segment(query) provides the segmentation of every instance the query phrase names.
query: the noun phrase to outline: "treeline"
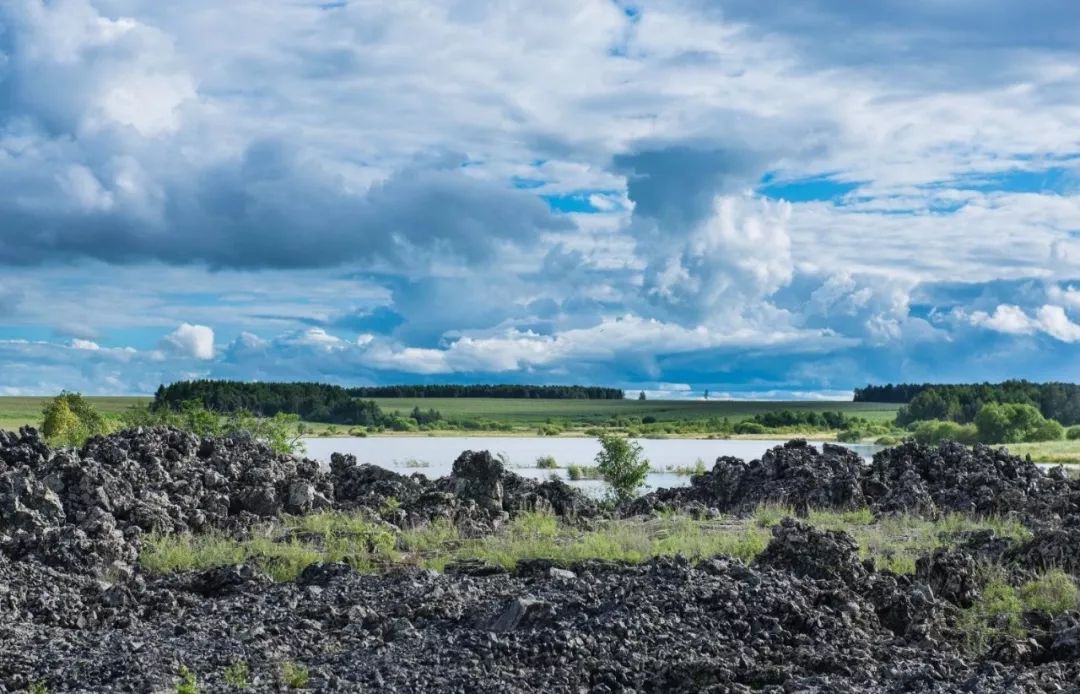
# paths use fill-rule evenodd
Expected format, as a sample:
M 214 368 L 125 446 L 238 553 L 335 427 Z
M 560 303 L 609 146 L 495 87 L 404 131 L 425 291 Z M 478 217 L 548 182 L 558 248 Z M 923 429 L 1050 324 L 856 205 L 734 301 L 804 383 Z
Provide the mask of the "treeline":
M 624 391 L 620 389 L 601 387 L 553 385 L 480 384 L 476 385 L 454 385 L 402 385 L 367 387 L 357 387 L 346 389 L 349 395 L 365 398 L 491 398 L 620 400 L 625 397 Z
M 902 384 L 868 385 L 863 388 L 855 388 L 853 402 L 859 402 L 906 404 L 910 402 L 918 395 L 925 390 L 935 387 L 934 384 L 927 383 L 923 384 Z M 950 386 L 935 386 L 938 387 L 948 387 Z
M 903 388 L 920 389 L 898 413 L 896 423 L 902 427 L 918 421 L 933 420 L 951 421 L 963 424 L 974 422 L 980 411 L 988 404 L 1020 404 L 1034 406 L 1044 418 L 1057 421 L 1066 426 L 1080 423 L 1080 385 L 1068 383 L 1035 383 L 1022 380 L 1011 380 L 996 384 L 919 385 L 872 387 L 862 390 L 863 397 L 872 388 L 895 388 L 894 392 L 902 392 Z M 872 400 L 888 393 L 888 391 L 873 390 L 870 394 Z
M 389 428 L 402 431 L 408 425 L 398 413 L 386 414 L 375 402 L 352 396 L 344 387 L 314 383 L 275 383 L 199 380 L 181 382 L 159 387 L 152 405 L 153 410 L 166 409 L 177 412 L 194 402 L 209 411 L 226 414 L 240 412 L 247 412 L 260 417 L 272 417 L 280 413 L 294 415 L 308 421 L 338 424 Z M 421 425 L 430 424 L 442 418 L 435 409 L 423 411 L 415 407 L 409 418 Z
M 838 411 L 794 411 L 785 409 L 785 410 L 765 412 L 754 415 L 752 421 L 766 427 L 773 428 L 805 426 L 814 429 L 834 429 L 838 430 L 847 429 L 849 424 L 856 418 L 850 418 Z

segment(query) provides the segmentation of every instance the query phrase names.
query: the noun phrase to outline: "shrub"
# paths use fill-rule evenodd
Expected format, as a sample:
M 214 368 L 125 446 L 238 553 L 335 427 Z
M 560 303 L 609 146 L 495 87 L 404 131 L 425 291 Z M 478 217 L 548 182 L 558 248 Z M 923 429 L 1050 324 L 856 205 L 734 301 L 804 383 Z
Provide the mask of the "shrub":
M 1075 609 L 1080 605 L 1080 590 L 1069 574 L 1059 569 L 1055 569 L 1039 576 L 1035 579 L 1024 584 L 1020 589 L 1020 595 L 1027 609 L 1040 611 L 1056 615 Z
M 235 689 L 246 690 L 249 686 L 249 667 L 247 663 L 240 661 L 232 664 L 226 667 L 224 673 L 224 679 L 227 684 Z
M 639 444 L 621 436 L 605 434 L 599 437 L 602 450 L 597 455 L 595 459 L 599 473 L 608 484 L 614 497 L 621 503 L 634 498 L 639 488 L 643 485 L 649 470 L 649 460 L 642 458 L 642 449 Z
M 657 418 L 651 415 L 647 415 L 641 418 L 642 424 L 654 424 L 657 422 Z
M 37 681 L 30 684 L 27 688 L 27 694 L 49 694 L 49 690 L 44 681 Z
M 282 678 L 287 687 L 294 689 L 298 689 L 306 687 L 309 679 L 309 673 L 307 668 L 301 664 L 295 663 L 291 661 L 285 661 L 281 667 Z
M 553 425 L 543 425 L 538 430 L 538 435 L 543 436 L 558 436 L 563 430 L 557 426 Z
M 952 421 L 934 420 L 928 420 L 915 423 L 913 430 L 913 438 L 920 443 L 935 445 L 947 440 L 953 440 L 967 444 L 974 443 L 977 439 L 977 433 L 975 427 L 971 425 L 963 425 Z
M 1069 428 L 1066 432 L 1066 438 L 1069 440 L 1076 440 L 1080 439 L 1080 426 L 1074 426 Z
M 1030 442 L 1053 441 L 1063 440 L 1065 433 L 1064 427 L 1055 420 L 1045 419 L 1025 440 Z
M 52 443 L 73 446 L 81 446 L 89 437 L 107 434 L 110 428 L 105 420 L 81 394 L 64 391 L 48 403 L 42 411 L 41 434 Z
M 181 665 L 178 672 L 180 679 L 176 686 L 176 694 L 198 694 L 198 689 L 197 680 L 195 674 L 185 666 Z
M 763 434 L 767 431 L 765 426 L 756 422 L 748 421 L 741 421 L 735 425 L 734 430 L 735 434 L 747 434 L 751 435 L 758 434 Z
M 894 446 L 899 443 L 899 439 L 893 436 L 889 435 L 884 435 L 875 440 L 875 445 L 886 446 Z
M 550 456 L 541 456 L 536 459 L 536 467 L 539 469 L 556 469 L 559 467 L 555 458 L 549 455 Z
M 864 438 L 864 432 L 857 429 L 846 429 L 837 433 L 837 441 L 845 443 L 856 443 L 860 441 Z
M 1040 436 L 1053 435 L 1056 431 L 1051 431 L 1039 410 L 1032 405 L 1013 403 L 991 403 L 984 406 L 974 418 L 979 440 L 984 443 L 994 444 L 1044 440 Z

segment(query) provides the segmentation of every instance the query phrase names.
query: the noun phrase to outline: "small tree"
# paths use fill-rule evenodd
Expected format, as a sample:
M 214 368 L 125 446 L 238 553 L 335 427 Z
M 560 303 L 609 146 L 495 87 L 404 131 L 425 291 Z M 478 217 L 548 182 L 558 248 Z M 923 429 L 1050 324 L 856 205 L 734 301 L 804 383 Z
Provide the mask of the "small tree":
M 639 394 L 638 399 L 640 401 L 644 401 L 647 399 L 646 396 L 645 391 L 641 390 Z
M 43 412 L 43 421 L 41 429 L 42 433 L 48 441 L 65 445 L 73 446 L 77 445 L 82 436 L 78 419 L 70 407 L 66 399 L 58 396 L 46 406 Z
M 598 436 L 602 448 L 595 459 L 599 473 L 608 484 L 616 501 L 623 502 L 633 499 L 644 482 L 649 469 L 649 460 L 642 458 L 643 451 L 640 445 L 624 437 L 613 434 L 602 433 Z
M 81 446 L 89 437 L 108 433 L 109 427 L 106 421 L 81 394 L 64 391 L 43 408 L 43 418 L 41 430 L 46 439 L 54 443 L 71 446 Z

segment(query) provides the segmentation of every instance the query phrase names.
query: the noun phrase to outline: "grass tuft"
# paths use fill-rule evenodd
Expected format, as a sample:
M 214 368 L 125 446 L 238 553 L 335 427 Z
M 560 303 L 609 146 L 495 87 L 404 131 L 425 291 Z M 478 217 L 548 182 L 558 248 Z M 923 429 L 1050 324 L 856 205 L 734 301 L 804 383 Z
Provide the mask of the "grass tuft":
M 307 686 L 309 679 L 309 672 L 307 666 L 290 661 L 284 661 L 281 666 L 281 673 L 284 684 L 291 689 L 301 689 Z
M 249 667 L 247 663 L 242 661 L 238 661 L 226 667 L 224 673 L 224 680 L 230 687 L 240 690 L 246 690 L 250 686 L 249 681 Z

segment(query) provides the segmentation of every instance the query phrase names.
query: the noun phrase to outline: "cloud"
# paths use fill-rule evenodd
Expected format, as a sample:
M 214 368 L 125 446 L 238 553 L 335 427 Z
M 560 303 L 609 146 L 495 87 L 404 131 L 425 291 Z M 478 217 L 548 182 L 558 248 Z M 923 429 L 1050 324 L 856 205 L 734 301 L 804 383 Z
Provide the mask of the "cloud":
M 1005 333 L 1017 335 L 1028 335 L 1034 333 L 1038 327 L 1038 323 L 1030 318 L 1020 307 L 1013 305 L 1003 305 L 998 306 L 992 315 L 978 310 L 970 316 L 970 320 L 973 325 Z
M 1038 308 L 1034 315 L 1030 316 L 1019 307 L 1014 305 L 999 305 L 992 315 L 978 310 L 970 315 L 970 321 L 973 325 L 1013 335 L 1030 335 L 1038 332 L 1042 332 L 1061 342 L 1070 343 L 1080 341 L 1080 325 L 1069 319 L 1063 307 L 1047 304 Z
M 1044 305 L 1038 310 L 1036 318 L 1039 325 L 1046 333 L 1058 340 L 1069 343 L 1080 341 L 1080 325 L 1071 321 L 1067 316 L 1064 309 L 1060 306 Z
M 210 327 L 184 323 L 163 339 L 161 345 L 163 349 L 181 356 L 191 357 L 202 360 L 209 360 L 214 358 L 214 332 Z
M 1075 116 L 1079 83 L 1072 5 L 1057 1 L 1026 15 L 1005 1 L 865 4 L 812 0 L 794 11 L 742 0 L 641 2 L 629 14 L 610 0 L 424 5 L 354 0 L 326 12 L 314 3 L 157 3 L 144 0 L 20 0 L 0 4 L 0 339 L 14 338 L 0 360 L 10 388 L 78 387 L 91 391 L 151 390 L 164 380 L 186 375 L 335 381 L 540 379 L 683 384 L 733 393 L 842 393 L 866 380 L 1072 375 L 1079 300 L 1080 132 Z

